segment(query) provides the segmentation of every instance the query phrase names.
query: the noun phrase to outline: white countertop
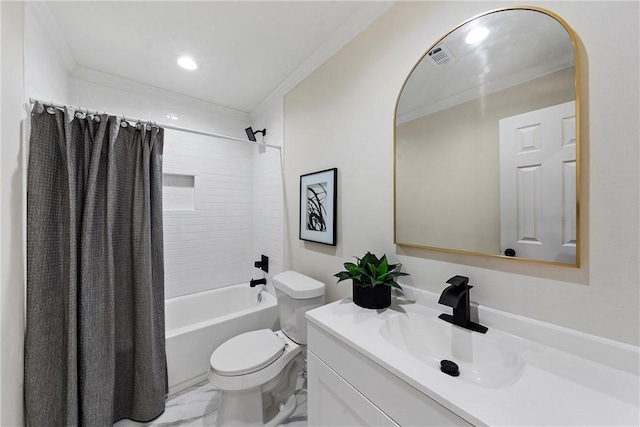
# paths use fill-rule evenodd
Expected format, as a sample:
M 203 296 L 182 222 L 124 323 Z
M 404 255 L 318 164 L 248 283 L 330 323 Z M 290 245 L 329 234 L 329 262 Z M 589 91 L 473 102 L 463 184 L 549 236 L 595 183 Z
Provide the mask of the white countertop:
M 377 363 L 414 387 L 471 423 L 477 425 L 505 425 L 550 426 L 573 425 L 616 426 L 640 424 L 640 382 L 637 373 L 615 368 L 558 348 L 542 343 L 546 335 L 554 335 L 553 339 L 569 343 L 576 341 L 576 335 L 582 343 L 576 352 L 594 350 L 607 360 L 607 344 L 611 349 L 611 360 L 619 360 L 622 351 L 622 359 L 634 359 L 638 354 L 637 348 L 623 344 L 610 345 L 600 338 L 569 330 L 558 332 L 559 328 L 505 313 L 486 315 L 493 322 L 484 338 L 518 355 L 518 367 L 508 380 L 478 384 L 461 365 L 460 376 L 453 377 L 440 372 L 439 365 L 432 360 L 401 349 L 384 338 L 382 331 L 389 331 L 388 322 L 399 316 L 411 319 L 426 318 L 445 323 L 458 337 L 468 332 L 435 318 L 441 313 L 450 313 L 450 308 L 433 304 L 434 294 L 415 289 L 413 293 L 419 296 L 418 303 L 399 303 L 395 299 L 390 308 L 383 310 L 364 309 L 355 305 L 350 298 L 335 302 L 307 312 L 306 316 L 309 321 Z M 494 325 L 501 322 L 512 322 L 527 330 L 527 336 L 541 336 L 541 340 L 526 339 L 503 332 Z M 483 310 L 479 309 L 479 323 L 483 324 Z M 429 339 L 425 330 L 426 346 Z M 590 348 L 589 339 L 595 344 Z

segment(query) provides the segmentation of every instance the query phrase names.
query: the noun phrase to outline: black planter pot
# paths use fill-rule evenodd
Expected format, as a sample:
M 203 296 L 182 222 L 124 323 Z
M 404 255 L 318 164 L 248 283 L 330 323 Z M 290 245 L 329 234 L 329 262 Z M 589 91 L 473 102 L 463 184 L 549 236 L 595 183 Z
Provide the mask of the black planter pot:
M 353 302 L 360 307 L 374 309 L 381 309 L 389 307 L 391 303 L 391 286 L 381 285 L 373 287 L 367 287 L 359 286 L 354 283 L 353 286 Z

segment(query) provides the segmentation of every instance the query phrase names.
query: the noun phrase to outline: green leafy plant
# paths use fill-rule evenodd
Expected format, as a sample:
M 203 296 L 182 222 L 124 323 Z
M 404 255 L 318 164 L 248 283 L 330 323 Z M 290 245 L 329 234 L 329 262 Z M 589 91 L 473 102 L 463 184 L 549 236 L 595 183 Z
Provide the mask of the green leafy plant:
M 400 276 L 407 276 L 407 273 L 400 272 L 401 264 L 389 264 L 385 254 L 379 259 L 374 255 L 368 252 L 361 258 L 356 257 L 357 263 L 348 262 L 343 264 L 346 270 L 333 275 L 338 278 L 338 282 L 345 280 L 352 279 L 355 285 L 365 287 L 371 287 L 383 285 L 401 289 L 401 286 L 396 282 L 396 278 Z

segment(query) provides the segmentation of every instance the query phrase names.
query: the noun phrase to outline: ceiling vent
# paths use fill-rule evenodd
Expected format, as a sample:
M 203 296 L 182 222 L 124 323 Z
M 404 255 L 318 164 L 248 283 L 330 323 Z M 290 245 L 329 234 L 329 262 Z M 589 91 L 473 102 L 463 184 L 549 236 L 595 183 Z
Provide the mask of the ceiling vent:
M 450 51 L 444 44 L 440 44 L 428 52 L 428 56 L 430 60 L 429 62 L 436 66 L 440 66 L 448 64 L 454 58 L 452 53 Z

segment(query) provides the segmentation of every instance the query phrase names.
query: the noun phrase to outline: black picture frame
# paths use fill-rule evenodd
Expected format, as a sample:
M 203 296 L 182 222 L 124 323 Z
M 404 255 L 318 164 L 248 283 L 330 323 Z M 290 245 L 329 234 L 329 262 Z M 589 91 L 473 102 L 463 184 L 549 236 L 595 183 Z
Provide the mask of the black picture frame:
M 312 173 L 300 175 L 300 185 L 299 236 L 300 240 L 314 242 L 332 246 L 336 246 L 337 198 L 337 167 Z

